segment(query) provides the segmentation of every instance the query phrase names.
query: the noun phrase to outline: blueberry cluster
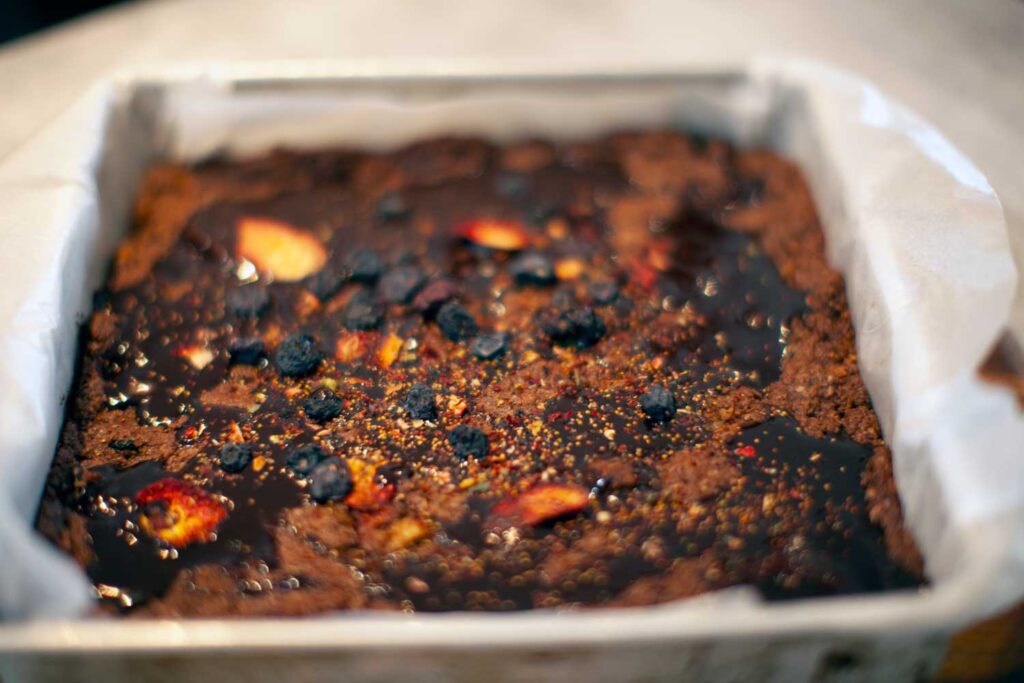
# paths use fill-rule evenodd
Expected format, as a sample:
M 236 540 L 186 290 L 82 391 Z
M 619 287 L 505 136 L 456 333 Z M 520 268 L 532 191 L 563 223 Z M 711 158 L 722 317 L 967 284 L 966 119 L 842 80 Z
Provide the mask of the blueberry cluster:
M 480 429 L 466 425 L 459 425 L 448 432 L 448 438 L 456 456 L 464 461 L 470 457 L 477 458 L 483 457 L 487 454 L 489 443 L 486 434 Z
M 342 400 L 332 390 L 325 388 L 318 388 L 303 403 L 304 412 L 309 419 L 319 423 L 326 423 L 340 415 L 344 404 Z
M 322 354 L 311 336 L 304 334 L 293 334 L 283 340 L 278 346 L 274 360 L 279 370 L 283 375 L 291 377 L 302 377 L 313 373 L 317 368 L 322 360 Z
M 661 385 L 652 385 L 640 398 L 640 406 L 646 416 L 650 419 L 656 421 L 667 421 L 673 418 L 676 411 L 676 402 L 671 392 L 665 387 Z
M 607 329 L 603 319 L 590 307 L 579 307 L 566 310 L 550 310 L 543 313 L 540 318 L 540 328 L 554 344 L 568 348 L 583 349 L 593 346 L 605 335 Z
M 220 449 L 218 453 L 219 465 L 222 470 L 228 473 L 238 473 L 246 469 L 252 461 L 252 448 L 249 444 L 233 443 L 226 443 Z

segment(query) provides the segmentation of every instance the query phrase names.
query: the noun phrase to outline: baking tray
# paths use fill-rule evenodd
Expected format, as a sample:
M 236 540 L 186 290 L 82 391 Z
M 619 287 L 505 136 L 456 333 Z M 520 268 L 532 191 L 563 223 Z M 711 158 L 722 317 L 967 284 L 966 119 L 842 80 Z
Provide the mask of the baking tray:
M 0 478 L 0 518 L 16 522 L 0 526 L 0 676 L 5 680 L 329 680 L 610 680 L 914 680 L 932 671 L 953 628 L 1009 603 L 1024 594 L 1024 480 L 1011 443 L 1024 443 L 1024 423 L 1008 390 L 977 381 L 975 370 L 1007 321 L 1016 280 L 1000 206 L 983 176 L 933 129 L 855 77 L 815 64 L 771 61 L 699 72 L 664 69 L 570 73 L 480 68 L 384 71 L 311 63 L 186 66 L 111 77 L 0 166 L 0 199 L 6 202 L 0 272 L 44 272 L 25 284 L 14 276 L 0 310 L 1 342 L 13 356 L 0 362 Z M 132 197 L 144 168 L 160 158 L 198 159 L 217 153 L 249 154 L 279 143 L 294 146 L 343 143 L 382 148 L 440 132 L 472 133 L 503 140 L 526 136 L 584 137 L 617 128 L 670 125 L 728 138 L 741 145 L 767 144 L 798 160 L 811 184 L 825 227 L 830 259 L 846 275 L 864 376 L 890 444 L 906 517 L 925 555 L 932 586 L 918 591 L 765 604 L 743 588 L 656 607 L 557 613 L 407 615 L 356 613 L 301 619 L 127 621 L 76 616 L 88 602 L 79 570 L 29 531 L 70 383 L 76 331 L 118 238 L 127 228 Z

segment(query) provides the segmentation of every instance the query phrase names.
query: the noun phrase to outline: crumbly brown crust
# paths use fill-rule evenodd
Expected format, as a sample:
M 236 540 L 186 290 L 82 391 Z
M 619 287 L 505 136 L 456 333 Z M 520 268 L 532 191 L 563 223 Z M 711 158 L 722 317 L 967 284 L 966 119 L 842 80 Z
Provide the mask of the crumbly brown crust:
M 105 603 L 141 616 L 295 614 L 357 608 L 440 610 L 649 604 L 748 582 L 770 598 L 883 590 L 921 582 L 922 560 L 902 521 L 889 455 L 860 377 L 842 279 L 827 264 L 813 202 L 796 168 L 773 154 L 661 132 L 624 133 L 559 147 L 539 140 L 501 148 L 473 139 L 434 139 L 383 155 L 344 150 L 303 153 L 280 151 L 252 161 L 159 166 L 145 180 L 136 208 L 136 230 L 123 242 L 84 336 L 78 383 L 39 515 L 39 529 L 87 569 Z M 291 459 L 297 449 L 315 444 L 341 479 L 297 471 Z M 475 343 L 491 332 L 507 333 L 504 354 L 482 359 Z M 383 265 L 379 276 L 368 275 L 351 261 L 359 249 L 373 249 Z M 251 458 L 234 471 L 221 453 L 226 444 L 246 445 Z M 429 387 L 431 409 L 419 416 L 410 394 L 417 383 Z M 292 343 L 300 332 L 311 339 L 312 367 Z M 665 388 L 675 406 L 662 416 L 663 398 L 646 396 L 655 387 Z M 255 339 L 266 349 L 246 356 L 237 349 Z M 240 287 L 267 300 L 231 299 Z M 484 446 L 455 429 L 482 432 Z M 459 301 L 461 312 L 440 308 L 445 301 Z

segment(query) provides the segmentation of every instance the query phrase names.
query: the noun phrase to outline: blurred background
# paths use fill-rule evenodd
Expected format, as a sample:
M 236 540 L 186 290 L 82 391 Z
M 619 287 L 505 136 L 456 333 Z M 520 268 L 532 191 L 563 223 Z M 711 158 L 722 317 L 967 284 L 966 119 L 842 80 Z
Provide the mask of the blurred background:
M 96 9 L 115 4 L 122 0 L 3 0 L 0 16 L 0 44 Z

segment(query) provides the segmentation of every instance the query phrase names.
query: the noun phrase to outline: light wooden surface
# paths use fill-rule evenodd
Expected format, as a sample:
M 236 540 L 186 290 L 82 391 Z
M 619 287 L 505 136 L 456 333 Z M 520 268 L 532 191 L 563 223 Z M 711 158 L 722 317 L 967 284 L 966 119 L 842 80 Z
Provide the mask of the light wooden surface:
M 526 63 L 680 65 L 735 63 L 759 55 L 800 56 L 821 59 L 858 72 L 935 124 L 983 170 L 1003 201 L 1018 264 L 1024 264 L 1024 3 L 1019 0 L 884 0 L 869 1 L 825 0 L 755 2 L 656 0 L 521 0 L 517 2 L 444 2 L 432 0 L 317 2 L 298 0 L 162 0 L 121 7 L 0 48 L 0 158 L 18 146 L 77 97 L 92 81 L 117 68 L 181 61 L 306 58 L 413 63 L 423 59 L 472 62 L 480 58 Z M 941 675 L 948 681 L 1003 674 L 1015 666 L 1024 667 L 1024 608 L 957 638 Z M 1018 296 L 1013 327 L 1024 340 L 1024 296 Z

